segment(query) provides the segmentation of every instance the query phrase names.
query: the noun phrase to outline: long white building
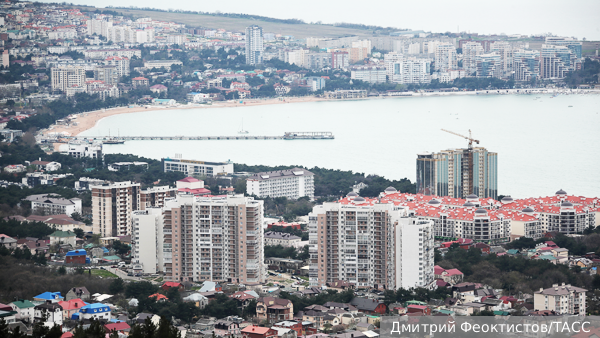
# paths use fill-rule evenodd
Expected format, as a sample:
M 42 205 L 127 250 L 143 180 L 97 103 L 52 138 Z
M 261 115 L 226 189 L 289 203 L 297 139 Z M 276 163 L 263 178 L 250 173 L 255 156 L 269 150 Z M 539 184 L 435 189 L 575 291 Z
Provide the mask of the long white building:
M 364 81 L 370 83 L 386 83 L 386 68 L 377 66 L 356 66 L 351 68 L 351 79 Z
M 409 217 L 408 208 L 398 207 L 391 203 L 380 203 L 377 198 L 365 199 L 352 192 L 343 199 L 337 202 L 315 206 L 309 216 L 309 241 L 310 263 L 309 277 L 311 286 L 322 286 L 329 282 L 341 280 L 353 283 L 359 288 L 368 288 L 373 287 L 390 289 L 419 287 L 434 288 L 433 233 L 433 222 Z M 395 188 L 386 188 L 386 193 L 396 193 Z
M 35 212 L 40 212 L 44 215 L 57 215 L 64 214 L 70 216 L 74 213 L 78 213 L 81 214 L 82 210 L 82 203 L 81 199 L 77 198 L 70 199 L 53 197 L 48 194 L 41 194 L 37 195 L 30 195 L 24 199 L 31 202 L 31 209 Z
M 189 176 L 210 176 L 208 177 L 224 175 L 233 174 L 234 170 L 233 163 L 227 162 L 211 162 L 191 160 L 182 159 L 178 158 L 174 159 L 168 158 L 162 158 L 164 172 L 182 172 Z
M 314 174 L 307 170 L 299 168 L 295 168 L 287 170 L 275 171 L 258 173 L 251 176 L 247 179 L 246 188 L 247 195 L 253 195 L 261 198 L 266 197 L 285 197 L 293 199 L 297 199 L 305 196 L 312 200 L 314 199 Z
M 430 72 L 431 60 L 427 59 L 422 59 L 410 58 L 391 63 L 392 69 L 390 79 L 393 82 L 401 84 L 426 84 L 431 82 Z

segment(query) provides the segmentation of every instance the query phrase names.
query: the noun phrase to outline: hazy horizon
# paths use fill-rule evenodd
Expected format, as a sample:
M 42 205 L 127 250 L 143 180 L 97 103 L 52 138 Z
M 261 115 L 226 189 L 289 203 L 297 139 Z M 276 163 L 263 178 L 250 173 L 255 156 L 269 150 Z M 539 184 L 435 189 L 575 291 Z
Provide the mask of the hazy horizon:
M 571 0 L 566 7 L 564 1 L 553 0 L 543 1 L 526 1 L 508 0 L 501 3 L 487 4 L 474 0 L 447 1 L 433 0 L 425 5 L 421 2 L 411 1 L 394 1 L 381 6 L 350 6 L 347 2 L 335 1 L 326 2 L 311 0 L 304 1 L 301 6 L 290 9 L 272 1 L 262 0 L 249 1 L 231 0 L 225 3 L 221 2 L 200 3 L 183 0 L 174 0 L 167 2 L 155 0 L 140 1 L 136 0 L 107 0 L 100 3 L 96 0 L 72 0 L 73 4 L 96 6 L 116 6 L 125 7 L 132 6 L 162 9 L 184 10 L 251 14 L 283 19 L 301 19 L 308 23 L 321 21 L 326 24 L 343 22 L 405 29 L 431 31 L 435 33 L 452 32 L 464 32 L 484 34 L 520 34 L 527 35 L 549 33 L 560 36 L 572 36 L 581 39 L 600 41 L 600 21 L 597 16 L 600 11 L 600 0 Z M 57 2 L 46 0 L 40 2 Z

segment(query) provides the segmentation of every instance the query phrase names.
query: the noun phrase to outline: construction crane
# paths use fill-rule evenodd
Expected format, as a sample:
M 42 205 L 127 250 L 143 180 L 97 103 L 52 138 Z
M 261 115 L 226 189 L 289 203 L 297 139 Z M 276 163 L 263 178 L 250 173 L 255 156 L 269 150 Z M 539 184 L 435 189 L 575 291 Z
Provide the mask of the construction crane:
M 441 129 L 441 130 L 452 134 L 466 139 L 469 141 L 468 148 L 471 149 L 472 149 L 472 143 L 474 142 L 478 144 L 479 144 L 480 141 L 472 138 L 471 135 L 471 131 L 469 128 L 469 135 L 468 137 L 445 129 Z

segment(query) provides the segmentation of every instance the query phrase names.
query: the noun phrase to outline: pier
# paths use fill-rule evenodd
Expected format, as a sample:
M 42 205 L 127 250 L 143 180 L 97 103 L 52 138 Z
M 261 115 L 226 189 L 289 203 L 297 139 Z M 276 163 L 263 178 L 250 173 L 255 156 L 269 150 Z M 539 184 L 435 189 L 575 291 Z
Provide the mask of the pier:
M 106 144 L 119 144 L 128 141 L 138 141 L 161 140 L 171 141 L 204 140 L 323 140 L 334 139 L 334 135 L 330 132 L 285 132 L 283 136 L 261 136 L 247 135 L 225 136 L 62 136 L 58 138 L 68 141 L 71 140 L 89 140 L 106 141 Z

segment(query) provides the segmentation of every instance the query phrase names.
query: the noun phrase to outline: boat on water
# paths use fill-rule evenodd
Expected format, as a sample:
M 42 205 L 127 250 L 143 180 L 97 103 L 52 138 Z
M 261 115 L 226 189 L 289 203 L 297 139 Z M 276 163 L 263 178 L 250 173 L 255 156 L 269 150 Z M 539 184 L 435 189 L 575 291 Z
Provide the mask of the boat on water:
M 114 139 L 103 140 L 102 143 L 105 144 L 124 144 L 125 142 L 124 140 L 120 140 L 116 139 L 112 138 Z
M 242 121 L 241 130 L 237 132 L 239 133 L 237 134 L 248 134 L 249 132 L 250 131 L 244 130 L 243 123 L 243 118 Z

